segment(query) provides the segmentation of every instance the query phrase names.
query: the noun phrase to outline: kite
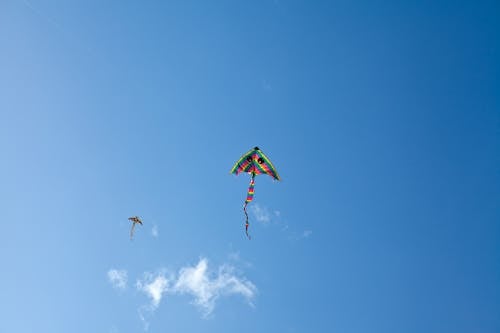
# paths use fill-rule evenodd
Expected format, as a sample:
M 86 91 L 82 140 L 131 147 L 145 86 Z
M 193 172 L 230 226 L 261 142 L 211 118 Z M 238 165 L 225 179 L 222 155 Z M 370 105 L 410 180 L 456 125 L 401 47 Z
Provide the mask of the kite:
M 134 217 L 130 217 L 127 219 L 133 222 L 130 233 L 130 238 L 132 241 L 135 225 L 138 223 L 142 225 L 143 225 L 142 220 L 137 216 L 132 216 Z
M 267 156 L 257 147 L 255 147 L 243 155 L 234 165 L 229 173 L 237 175 L 243 172 L 246 173 L 251 174 L 251 178 L 246 200 L 245 200 L 243 208 L 246 217 L 245 228 L 246 234 L 249 239 L 251 238 L 248 232 L 249 223 L 248 220 L 248 214 L 246 210 L 247 205 L 253 200 L 255 181 L 255 176 L 261 174 L 266 174 L 279 181 L 280 178 L 275 168 Z

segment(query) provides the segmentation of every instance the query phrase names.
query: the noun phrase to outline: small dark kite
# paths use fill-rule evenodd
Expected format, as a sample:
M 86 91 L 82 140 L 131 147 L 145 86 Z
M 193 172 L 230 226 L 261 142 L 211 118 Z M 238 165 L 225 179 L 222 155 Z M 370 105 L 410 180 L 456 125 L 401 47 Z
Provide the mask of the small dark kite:
M 133 223 L 131 228 L 130 235 L 131 240 L 132 240 L 134 232 L 135 225 L 138 223 L 142 225 L 143 225 L 142 220 L 137 216 L 132 216 L 134 217 L 129 217 L 128 220 L 129 220 Z

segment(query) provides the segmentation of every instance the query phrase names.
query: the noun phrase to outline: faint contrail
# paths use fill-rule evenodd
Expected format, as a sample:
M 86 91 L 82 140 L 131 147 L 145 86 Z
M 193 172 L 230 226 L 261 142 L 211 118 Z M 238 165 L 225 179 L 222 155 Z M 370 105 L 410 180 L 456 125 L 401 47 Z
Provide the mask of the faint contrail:
M 80 48 L 91 55 L 92 52 L 91 48 L 85 47 L 79 43 L 76 42 L 76 37 L 75 39 L 73 34 L 67 31 L 63 28 L 64 27 L 51 17 L 35 7 L 30 1 L 26 0 L 21 0 L 25 5 L 37 15 L 41 18 L 46 21 L 54 27 L 63 35 L 64 35 Z
M 20 0 L 36 14 L 42 18 L 47 21 L 59 30 L 64 31 L 61 25 L 59 24 L 53 19 L 47 15 L 43 13 L 35 7 L 27 0 Z

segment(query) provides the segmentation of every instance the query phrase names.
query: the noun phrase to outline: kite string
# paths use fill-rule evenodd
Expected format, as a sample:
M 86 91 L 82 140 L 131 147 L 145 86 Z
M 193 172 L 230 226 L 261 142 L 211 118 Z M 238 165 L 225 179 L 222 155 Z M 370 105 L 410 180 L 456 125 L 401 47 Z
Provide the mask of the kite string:
M 255 177 L 255 173 L 252 173 L 252 177 L 250 181 L 250 183 L 247 194 L 247 197 L 245 201 L 243 209 L 246 217 L 245 227 L 245 231 L 248 238 L 251 239 L 251 238 L 248 232 L 249 225 L 248 218 L 248 214 L 246 210 L 246 208 L 249 202 L 251 202 L 253 199 L 254 193 Z

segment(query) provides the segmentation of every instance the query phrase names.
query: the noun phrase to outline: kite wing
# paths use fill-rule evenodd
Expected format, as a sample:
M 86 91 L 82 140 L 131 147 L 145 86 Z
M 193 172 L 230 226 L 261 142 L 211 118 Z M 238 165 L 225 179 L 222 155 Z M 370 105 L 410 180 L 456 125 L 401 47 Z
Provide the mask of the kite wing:
M 243 155 L 241 157 L 234 165 L 230 172 L 231 174 L 235 174 L 237 175 L 243 172 L 257 175 L 262 174 L 266 174 L 270 176 L 274 179 L 279 181 L 280 179 L 279 175 L 274 166 L 267 156 L 257 147 L 255 147 Z
M 136 223 L 140 223 L 142 226 L 142 220 L 137 216 L 132 216 L 134 217 L 129 217 L 128 219 L 133 222 Z

